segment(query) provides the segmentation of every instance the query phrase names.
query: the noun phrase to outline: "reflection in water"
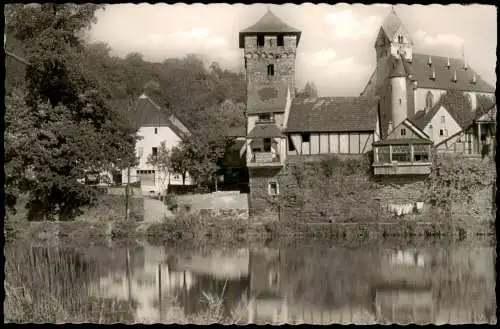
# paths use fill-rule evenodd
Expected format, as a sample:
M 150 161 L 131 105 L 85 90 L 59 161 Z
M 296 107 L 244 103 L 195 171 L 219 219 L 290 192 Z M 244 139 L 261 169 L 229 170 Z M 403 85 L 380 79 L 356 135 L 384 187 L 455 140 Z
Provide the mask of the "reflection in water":
M 56 249 L 27 249 L 22 246 L 7 246 L 15 252 L 6 253 L 6 261 L 15 267 L 23 254 L 30 254 L 30 261 L 17 268 L 26 281 L 34 282 L 33 273 L 38 273 L 37 282 L 29 288 L 36 292 L 46 286 L 51 291 L 57 291 L 56 295 L 63 305 L 75 305 L 68 310 L 76 313 L 86 297 L 113 301 L 114 305 L 128 305 L 128 308 L 111 309 L 106 312 L 127 312 L 127 316 L 101 316 L 98 321 L 160 322 L 185 321 L 209 309 L 207 298 L 220 298 L 225 319 L 233 317 L 236 308 L 246 305 L 240 315 L 245 322 L 260 323 L 311 323 L 318 324 L 341 323 L 462 323 L 495 322 L 495 252 L 493 247 L 476 247 L 442 246 L 417 249 L 331 248 L 308 247 L 277 249 L 260 248 L 237 250 L 228 254 L 215 250 L 209 253 L 180 253 L 168 248 L 145 245 L 134 248 L 91 249 L 84 255 Z M 74 296 L 83 301 L 77 305 L 73 302 Z M 13 279 L 6 270 L 6 282 Z M 72 262 L 62 260 L 72 256 Z

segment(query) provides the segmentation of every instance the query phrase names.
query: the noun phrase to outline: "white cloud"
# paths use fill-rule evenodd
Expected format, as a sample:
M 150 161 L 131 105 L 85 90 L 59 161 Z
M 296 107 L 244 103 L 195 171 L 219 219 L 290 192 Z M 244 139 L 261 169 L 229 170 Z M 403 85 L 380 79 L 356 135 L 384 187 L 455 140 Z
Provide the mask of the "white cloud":
M 354 14 L 352 10 L 348 9 L 346 10 L 338 11 L 328 14 L 325 18 L 326 22 L 334 27 L 333 32 L 337 37 L 347 39 L 359 39 L 360 37 L 369 36 L 376 32 L 379 20 L 377 16 L 371 16 L 365 17 L 358 14 Z
M 434 36 L 428 35 L 424 30 L 418 30 L 415 34 L 415 38 L 419 43 L 431 46 L 443 45 L 447 45 L 457 47 L 457 48 L 463 45 L 464 39 L 457 35 L 453 34 L 438 34 Z
M 336 58 L 336 54 L 335 50 L 331 49 L 323 49 L 317 52 L 313 53 L 312 54 L 311 56 L 313 61 L 311 62 L 317 65 L 323 65 Z

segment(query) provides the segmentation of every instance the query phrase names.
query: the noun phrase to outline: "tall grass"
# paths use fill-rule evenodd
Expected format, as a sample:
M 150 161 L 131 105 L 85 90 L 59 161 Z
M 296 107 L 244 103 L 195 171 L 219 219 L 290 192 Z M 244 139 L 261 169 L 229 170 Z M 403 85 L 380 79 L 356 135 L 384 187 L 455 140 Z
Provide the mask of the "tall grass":
M 95 264 L 82 262 L 76 255 L 49 248 L 35 252 L 20 248 L 6 248 L 5 253 L 6 258 L 4 287 L 5 291 L 4 308 L 5 322 L 10 323 L 95 323 L 99 324 L 120 323 L 134 323 L 138 320 L 135 316 L 136 302 L 119 300 L 95 296 L 90 293 L 93 281 L 97 283 L 100 275 L 99 270 Z M 166 311 L 159 320 L 163 323 L 196 324 L 219 323 L 242 323 L 245 308 L 243 303 L 228 316 L 223 304 L 225 287 L 220 295 L 215 295 L 204 293 L 203 297 L 207 305 L 205 310 L 193 315 L 184 313 L 176 297 L 165 299 Z

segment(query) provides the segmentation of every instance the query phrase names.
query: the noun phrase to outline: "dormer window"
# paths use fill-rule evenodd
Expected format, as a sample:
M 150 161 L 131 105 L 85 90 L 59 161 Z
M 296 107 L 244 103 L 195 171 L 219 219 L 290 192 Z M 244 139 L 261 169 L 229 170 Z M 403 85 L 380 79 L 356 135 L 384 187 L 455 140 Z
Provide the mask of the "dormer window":
M 267 67 L 267 72 L 268 76 L 274 76 L 274 66 L 273 64 L 269 64 Z
M 269 113 L 265 113 L 263 114 L 259 114 L 258 118 L 260 122 L 261 121 L 271 121 L 273 119 L 271 114 Z

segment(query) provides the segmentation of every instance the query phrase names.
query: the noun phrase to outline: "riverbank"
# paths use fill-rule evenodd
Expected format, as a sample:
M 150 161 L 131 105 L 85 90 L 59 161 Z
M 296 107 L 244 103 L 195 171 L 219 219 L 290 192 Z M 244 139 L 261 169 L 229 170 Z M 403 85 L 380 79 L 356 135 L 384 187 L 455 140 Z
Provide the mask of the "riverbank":
M 495 238 L 495 226 L 493 221 L 474 222 L 457 220 L 437 221 L 432 222 L 401 220 L 395 220 L 391 222 L 347 223 L 311 223 L 247 220 L 230 218 L 181 214 L 176 217 L 157 223 L 152 222 L 112 220 L 106 222 L 98 221 L 50 222 L 30 222 L 25 224 L 23 228 L 18 230 L 17 239 L 27 239 L 33 241 L 83 245 L 90 244 L 108 244 L 114 241 L 133 241 L 139 239 L 145 239 L 155 244 L 175 241 L 179 242 L 194 241 L 198 243 L 226 243 L 274 240 L 285 241 L 294 241 L 311 239 L 342 242 L 388 240 L 394 239 L 437 238 L 468 239 L 478 237 Z

